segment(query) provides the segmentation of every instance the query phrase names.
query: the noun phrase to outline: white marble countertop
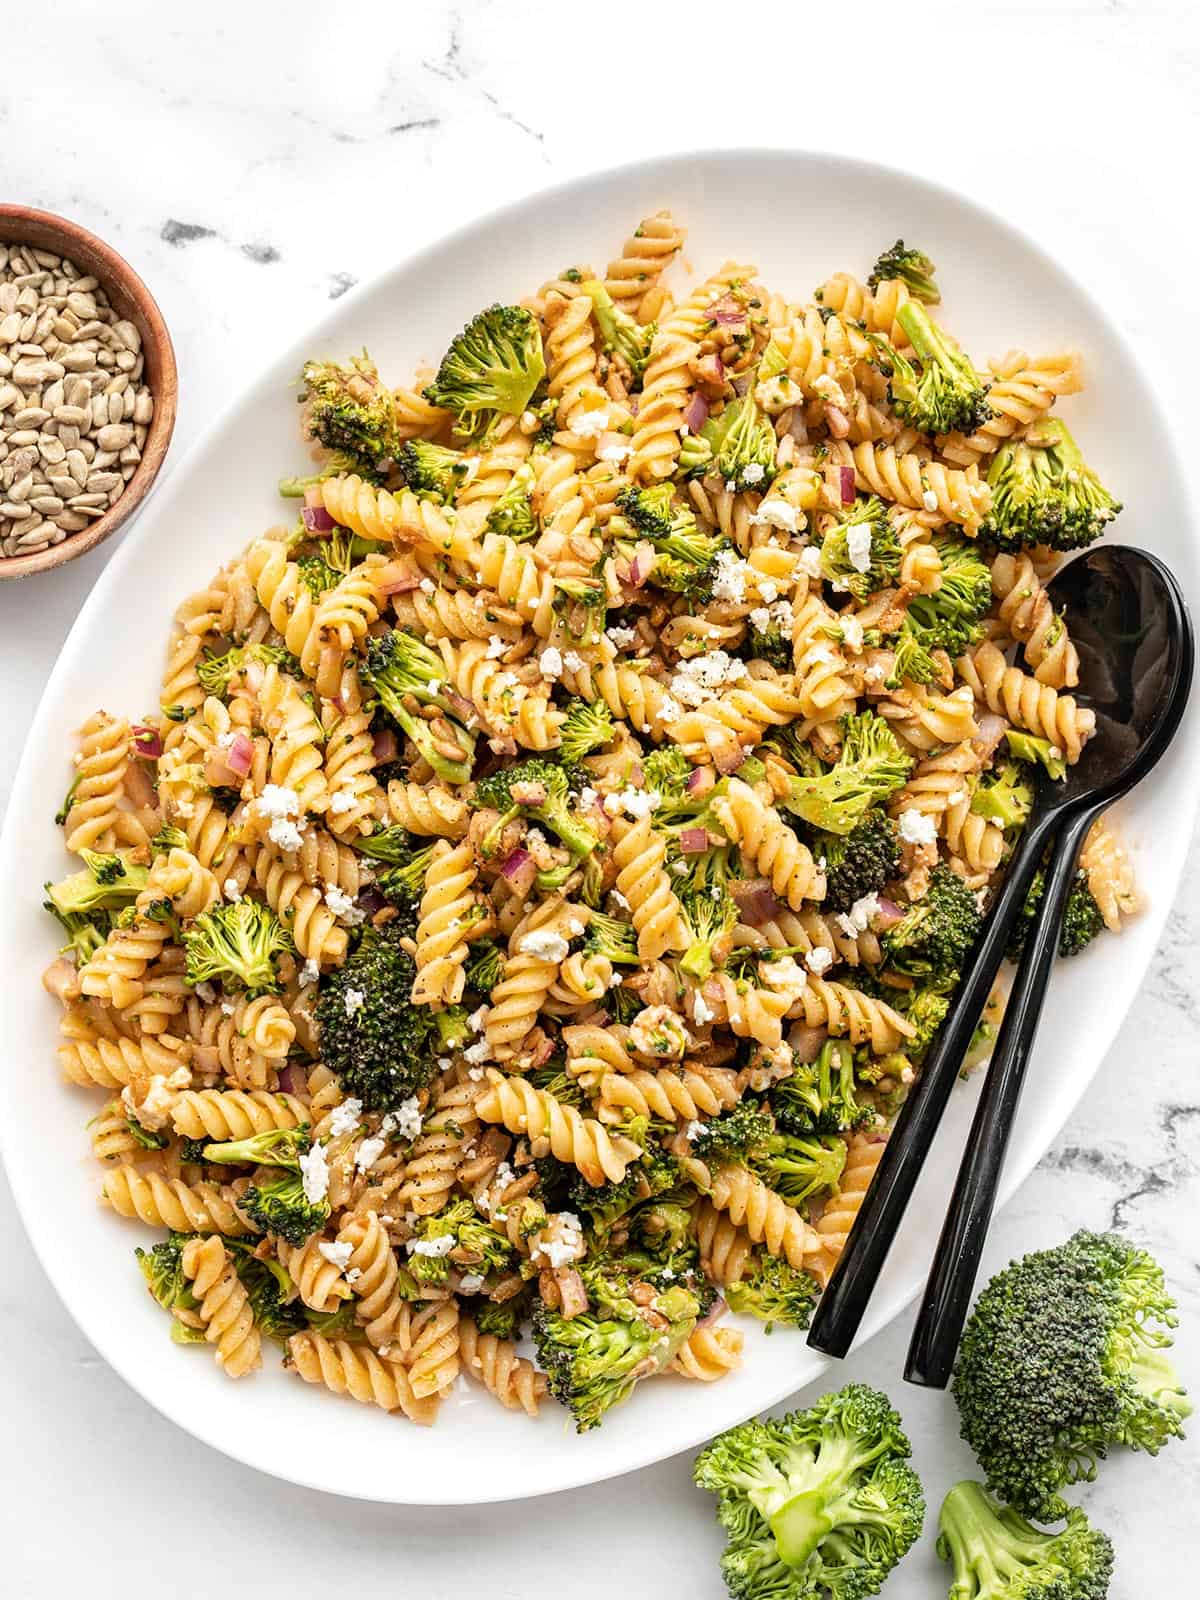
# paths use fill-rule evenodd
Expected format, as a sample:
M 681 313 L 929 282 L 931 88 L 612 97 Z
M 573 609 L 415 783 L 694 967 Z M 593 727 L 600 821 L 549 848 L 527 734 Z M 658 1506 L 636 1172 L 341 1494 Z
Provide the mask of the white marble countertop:
M 1193 328 L 1200 234 L 1193 208 L 1200 28 L 1191 0 L 992 0 L 987 6 L 860 4 L 840 22 L 824 8 L 764 1 L 742 20 L 729 6 L 648 4 L 587 27 L 584 13 L 524 0 L 464 0 L 458 7 L 346 3 L 317 15 L 269 3 L 187 9 L 151 4 L 36 8 L 5 19 L 0 194 L 74 216 L 123 250 L 151 284 L 175 336 L 182 382 L 174 462 L 226 396 L 333 298 L 463 216 L 573 173 L 654 152 L 723 143 L 805 144 L 885 159 L 952 183 L 1009 214 L 1087 281 L 1144 347 L 1170 401 L 1189 404 L 1179 330 Z M 512 1509 L 416 1511 L 332 1500 L 258 1476 L 191 1440 L 153 1412 L 100 1362 L 66 1315 L 30 1251 L 0 1176 L 0 1513 L 6 1593 L 18 1600 L 61 1593 L 143 1600 L 175 1589 L 178 1571 L 209 1572 L 205 1549 L 221 1548 L 221 1588 L 268 1599 L 336 1581 L 450 1598 L 480 1587 L 501 1600 L 544 1587 L 549 1568 L 570 1596 L 718 1595 L 718 1529 L 682 1458 L 599 1487 Z M 1200 1389 L 1200 1265 L 1192 1208 L 1200 1205 L 1200 851 L 1195 850 L 1148 979 L 1085 1106 L 994 1226 L 986 1266 L 1081 1227 L 1119 1226 L 1155 1248 L 1182 1303 L 1179 1366 Z M 1200 1452 L 1174 1443 L 1159 1460 L 1113 1459 L 1086 1502 L 1119 1547 L 1114 1597 L 1180 1594 L 1195 1580 Z M 0 586 L 0 809 L 46 673 L 112 545 L 35 584 Z M 898 1382 L 908 1327 L 896 1325 L 846 1363 L 846 1375 L 887 1384 L 903 1409 L 931 1500 L 971 1467 L 949 1399 Z M 886 1589 L 892 1600 L 945 1593 L 928 1535 Z

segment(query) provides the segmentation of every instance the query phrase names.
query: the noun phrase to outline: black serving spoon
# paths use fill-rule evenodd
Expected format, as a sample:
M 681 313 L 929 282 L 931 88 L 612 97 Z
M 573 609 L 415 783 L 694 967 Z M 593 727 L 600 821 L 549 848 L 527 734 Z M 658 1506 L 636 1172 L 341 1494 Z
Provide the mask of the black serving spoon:
M 1009 865 L 995 905 L 965 965 L 962 987 L 899 1116 L 834 1274 L 820 1301 L 808 1338 L 809 1345 L 841 1358 L 854 1338 L 930 1148 L 1037 868 L 1051 840 L 1057 840 L 1038 921 L 1030 932 L 981 1100 L 905 1372 L 910 1381 L 944 1386 L 965 1314 L 1025 1069 L 1040 1013 L 1079 847 L 1096 816 L 1145 776 L 1164 753 L 1182 718 L 1191 680 L 1194 651 L 1192 624 L 1178 584 L 1160 560 L 1134 548 L 1105 545 L 1065 566 L 1047 587 L 1080 654 L 1080 680 L 1074 698 L 1095 711 L 1096 731 L 1063 781 L 1040 780 L 1032 815 Z

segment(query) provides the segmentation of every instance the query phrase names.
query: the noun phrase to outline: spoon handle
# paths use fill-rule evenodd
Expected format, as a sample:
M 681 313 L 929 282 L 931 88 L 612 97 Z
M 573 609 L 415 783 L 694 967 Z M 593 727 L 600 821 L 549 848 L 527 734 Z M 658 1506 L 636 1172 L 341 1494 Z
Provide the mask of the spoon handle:
M 943 1115 L 966 1052 L 1002 962 L 1008 941 L 1049 837 L 1059 821 L 1051 811 L 1034 818 L 1018 846 L 989 919 L 966 963 L 963 985 L 905 1101 L 833 1275 L 822 1296 L 808 1335 L 808 1345 L 838 1358 L 846 1355 L 863 1317 Z
M 976 1111 L 910 1343 L 905 1371 L 907 1382 L 944 1389 L 950 1377 L 995 1202 L 997 1188 L 1058 945 L 1061 927 L 1083 839 L 1097 812 L 1094 808 L 1065 822 L 1046 872 L 1046 886 L 1040 914 L 1028 937 Z

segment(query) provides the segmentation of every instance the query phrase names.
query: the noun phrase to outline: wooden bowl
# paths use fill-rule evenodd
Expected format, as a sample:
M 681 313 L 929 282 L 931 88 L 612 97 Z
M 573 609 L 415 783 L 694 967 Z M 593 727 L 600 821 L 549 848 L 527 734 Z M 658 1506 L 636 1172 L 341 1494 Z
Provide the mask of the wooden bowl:
M 115 505 L 88 527 L 39 552 L 0 560 L 0 581 L 28 577 L 62 566 L 100 545 L 114 533 L 141 504 L 159 473 L 171 439 L 176 419 L 178 378 L 172 341 L 155 300 L 137 273 L 115 250 L 80 225 L 55 214 L 17 205 L 0 205 L 0 243 L 25 243 L 61 255 L 98 280 L 119 316 L 132 322 L 141 333 L 145 381 L 154 397 L 154 411 L 138 466 Z

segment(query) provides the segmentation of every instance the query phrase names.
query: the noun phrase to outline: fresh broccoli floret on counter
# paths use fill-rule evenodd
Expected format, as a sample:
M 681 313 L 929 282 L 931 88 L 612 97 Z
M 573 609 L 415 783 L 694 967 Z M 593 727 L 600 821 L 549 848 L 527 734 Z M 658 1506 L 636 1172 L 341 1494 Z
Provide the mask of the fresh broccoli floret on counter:
M 1070 1507 L 1065 1530 L 1054 1534 L 1039 1531 L 1013 1508 L 997 1505 L 977 1483 L 964 1479 L 948 1492 L 939 1517 L 938 1554 L 954 1568 L 949 1600 L 1106 1600 L 1113 1566 L 1113 1553 L 1109 1537 L 1091 1525 L 1083 1511 Z

